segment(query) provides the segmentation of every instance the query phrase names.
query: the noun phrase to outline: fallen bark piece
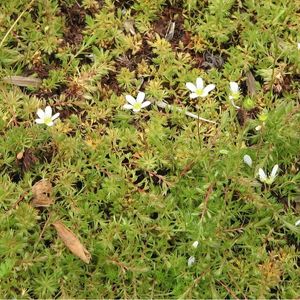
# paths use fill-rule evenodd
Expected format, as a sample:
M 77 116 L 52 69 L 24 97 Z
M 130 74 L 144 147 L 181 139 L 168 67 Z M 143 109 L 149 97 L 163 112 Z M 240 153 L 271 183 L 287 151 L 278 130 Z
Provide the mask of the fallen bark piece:
M 12 84 L 19 86 L 26 87 L 31 86 L 36 87 L 40 86 L 41 82 L 42 82 L 41 79 L 33 77 L 15 76 L 7 76 L 2 79 L 7 83 Z
M 88 264 L 90 262 L 91 256 L 87 249 L 86 249 L 72 231 L 67 228 L 61 221 L 57 221 L 51 224 L 55 227 L 55 228 L 58 234 L 58 235 L 62 240 L 67 248 L 75 255 Z

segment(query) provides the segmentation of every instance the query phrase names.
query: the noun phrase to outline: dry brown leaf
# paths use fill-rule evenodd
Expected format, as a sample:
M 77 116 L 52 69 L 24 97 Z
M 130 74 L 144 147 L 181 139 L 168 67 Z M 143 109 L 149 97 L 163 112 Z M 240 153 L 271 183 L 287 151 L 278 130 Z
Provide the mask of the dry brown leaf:
M 91 256 L 87 249 L 83 246 L 79 240 L 74 234 L 71 230 L 69 230 L 61 221 L 57 221 L 51 224 L 55 227 L 55 228 L 59 236 L 62 240 L 66 246 L 72 253 L 88 264 L 90 262 Z
M 32 77 L 16 76 L 8 76 L 3 78 L 3 80 L 7 83 L 13 84 L 19 86 L 25 87 L 30 86 L 38 87 L 41 83 L 41 79 Z
M 51 197 L 52 188 L 52 184 L 47 180 L 45 179 L 43 179 L 39 181 L 32 187 L 32 192 L 34 197 L 31 203 L 34 207 L 48 207 L 55 202 L 53 200 Z
M 54 203 L 52 199 L 45 195 L 43 195 L 37 198 L 34 198 L 31 203 L 33 207 L 48 207 Z
M 18 164 L 21 168 L 22 172 L 27 172 L 38 160 L 35 156 L 33 150 L 31 149 L 25 149 L 27 150 L 18 153 L 17 156 L 17 162 Z
M 250 96 L 254 96 L 256 92 L 255 81 L 255 79 L 251 71 L 248 71 L 246 74 L 246 83 L 248 91 L 248 93 Z

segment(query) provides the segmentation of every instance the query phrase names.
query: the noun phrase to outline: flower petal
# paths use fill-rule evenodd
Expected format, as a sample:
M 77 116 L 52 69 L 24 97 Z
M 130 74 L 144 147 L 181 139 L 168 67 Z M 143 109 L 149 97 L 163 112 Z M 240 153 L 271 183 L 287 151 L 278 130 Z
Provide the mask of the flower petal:
M 201 94 L 202 95 L 198 95 L 203 98 L 207 96 L 208 96 L 208 92 L 206 91 L 204 90 L 206 89 L 204 89 Z
M 259 168 L 258 175 L 259 173 L 259 177 L 261 182 L 265 182 L 267 180 L 267 176 L 262 168 Z
M 138 92 L 137 99 L 136 97 L 136 102 L 142 103 L 143 102 L 145 97 L 145 93 L 143 92 Z
M 273 181 L 277 175 L 277 172 L 279 167 L 276 163 L 276 166 L 275 164 L 271 172 L 270 177 Z
M 52 110 L 51 106 L 47 106 L 45 109 L 45 117 L 51 118 L 52 116 Z
M 244 155 L 243 159 L 245 164 L 247 164 L 250 168 L 252 165 L 252 160 L 250 156 L 248 155 Z
M 131 109 L 134 107 L 130 104 L 126 104 L 122 106 L 124 107 L 122 108 L 127 109 Z
M 295 222 L 295 226 L 299 226 L 300 224 L 300 219 Z
M 43 124 L 44 122 L 44 120 L 42 119 L 37 119 L 34 121 L 38 124 Z
M 196 80 L 196 85 L 197 89 L 201 89 L 202 90 L 204 86 L 204 83 L 202 78 L 200 77 L 199 76 Z
M 138 112 L 142 109 L 138 108 L 139 109 L 134 108 L 133 107 L 133 112 Z
M 152 103 L 150 101 L 146 101 L 142 103 L 141 106 L 143 108 L 148 106 Z
M 207 95 L 207 94 L 215 88 L 215 85 L 214 84 L 210 84 L 208 85 L 204 88 L 203 93 Z
M 197 87 L 192 83 L 191 82 L 187 82 L 186 84 L 187 90 L 188 88 L 191 92 L 195 92 L 197 89 Z
M 196 98 L 200 96 L 196 93 L 191 93 L 190 95 L 190 99 L 195 99 Z
M 239 91 L 239 87 L 237 83 L 235 82 L 230 82 L 230 89 L 232 93 L 237 93 Z
M 53 120 L 57 119 L 59 117 L 60 113 L 58 113 L 54 114 L 51 118 Z
M 45 115 L 44 111 L 43 110 L 39 108 L 37 111 L 37 114 L 40 119 L 43 119 Z
M 132 105 L 134 105 L 136 103 L 136 99 L 130 95 L 126 95 L 125 97 L 127 101 L 128 102 Z

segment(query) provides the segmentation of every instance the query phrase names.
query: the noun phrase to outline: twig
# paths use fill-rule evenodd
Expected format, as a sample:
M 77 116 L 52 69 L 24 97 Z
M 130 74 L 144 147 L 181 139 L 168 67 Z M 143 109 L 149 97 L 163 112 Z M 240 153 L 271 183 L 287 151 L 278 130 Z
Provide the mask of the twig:
M 36 250 L 37 246 L 41 240 L 46 228 L 46 227 L 48 224 L 50 220 L 51 216 L 51 212 L 50 211 L 48 218 L 45 223 L 42 230 L 36 243 L 34 247 L 34 249 L 32 254 L 33 256 Z
M 13 205 L 6 213 L 8 214 L 19 205 L 19 203 L 25 199 L 25 196 L 30 192 L 25 192 L 24 194 L 19 197 L 19 198 Z
M 225 284 L 221 281 L 218 281 L 226 290 L 233 298 L 237 300 L 239 299 L 233 291 Z
M 211 183 L 206 192 L 204 202 L 204 206 L 203 210 L 201 214 L 201 220 L 202 220 L 204 216 L 207 211 L 208 202 L 211 194 L 213 190 L 214 183 Z
M 208 269 L 205 270 L 200 274 L 201 275 L 197 277 L 188 288 L 179 298 L 180 299 L 185 299 L 189 297 L 185 296 L 190 293 L 193 288 L 197 285 L 198 285 L 199 281 L 203 278 L 204 274 L 205 276 L 207 272 L 208 274 Z
M 196 162 L 192 161 L 190 162 L 184 167 L 179 176 L 179 179 L 183 177 L 183 175 L 184 177 L 186 173 L 191 170 L 192 166 L 193 167 L 195 163 Z

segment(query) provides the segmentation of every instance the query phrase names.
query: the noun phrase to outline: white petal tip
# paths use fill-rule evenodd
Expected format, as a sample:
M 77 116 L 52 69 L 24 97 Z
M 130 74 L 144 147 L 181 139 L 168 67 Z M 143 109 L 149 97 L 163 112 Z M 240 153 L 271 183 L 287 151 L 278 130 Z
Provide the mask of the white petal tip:
M 244 155 L 243 160 L 245 164 L 246 164 L 250 167 L 252 167 L 252 160 L 250 156 L 248 155 Z
M 258 172 L 259 178 L 261 182 L 265 182 L 267 178 L 267 177 L 263 169 L 260 168 Z
M 230 82 L 230 89 L 233 93 L 237 93 L 239 91 L 239 87 L 237 83 L 235 82 Z

